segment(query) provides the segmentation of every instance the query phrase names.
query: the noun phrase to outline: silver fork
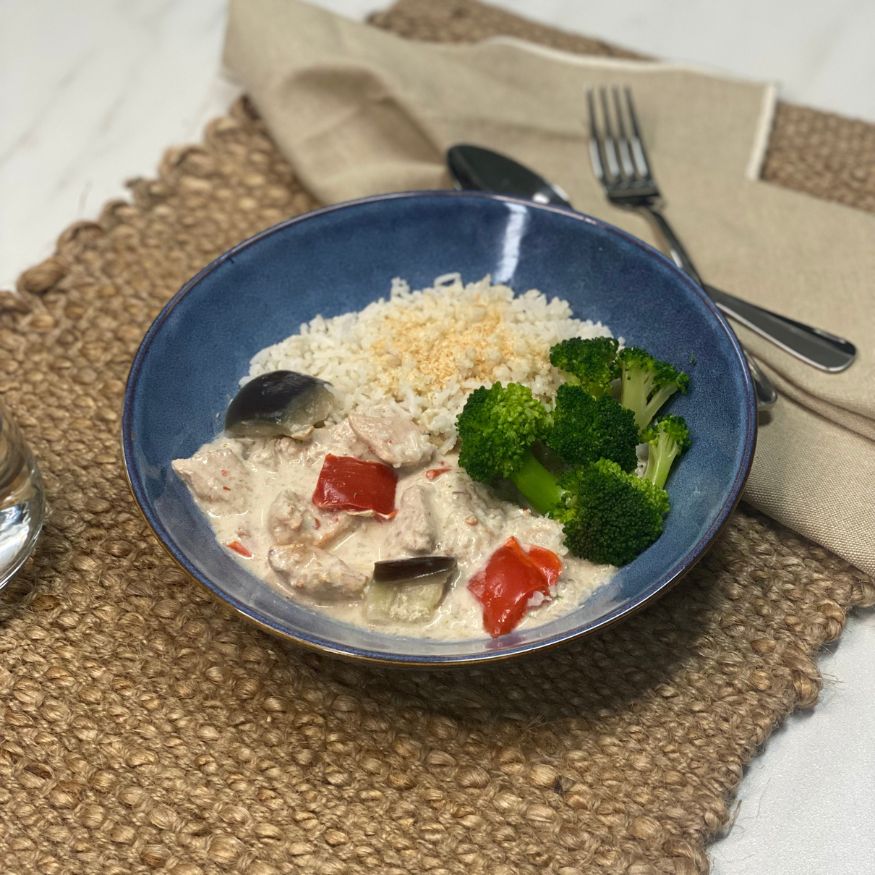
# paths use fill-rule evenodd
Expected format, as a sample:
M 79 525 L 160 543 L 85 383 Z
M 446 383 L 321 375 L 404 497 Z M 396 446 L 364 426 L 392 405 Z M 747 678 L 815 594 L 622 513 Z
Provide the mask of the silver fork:
M 594 173 L 602 185 L 610 202 L 619 207 L 640 212 L 653 226 L 664 247 L 675 263 L 703 287 L 722 312 L 798 358 L 822 370 L 838 372 L 848 367 L 856 355 L 856 348 L 847 340 L 756 306 L 703 282 L 689 255 L 663 213 L 664 202 L 654 176 L 641 131 L 630 89 L 613 87 L 609 98 L 607 89 L 598 89 L 598 105 L 592 88 L 587 93 L 589 124 L 589 151 Z M 748 361 L 755 381 L 761 407 L 773 404 L 777 396 L 767 377 L 748 355 Z

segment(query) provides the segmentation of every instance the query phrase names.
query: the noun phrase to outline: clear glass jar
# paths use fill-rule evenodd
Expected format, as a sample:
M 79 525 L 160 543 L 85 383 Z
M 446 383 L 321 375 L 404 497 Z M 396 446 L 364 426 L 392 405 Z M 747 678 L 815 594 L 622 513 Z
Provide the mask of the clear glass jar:
M 41 530 L 45 513 L 45 501 L 42 481 L 35 461 L 18 427 L 11 418 L 6 408 L 0 402 L 0 590 L 4 587 L 23 564 L 34 548 Z

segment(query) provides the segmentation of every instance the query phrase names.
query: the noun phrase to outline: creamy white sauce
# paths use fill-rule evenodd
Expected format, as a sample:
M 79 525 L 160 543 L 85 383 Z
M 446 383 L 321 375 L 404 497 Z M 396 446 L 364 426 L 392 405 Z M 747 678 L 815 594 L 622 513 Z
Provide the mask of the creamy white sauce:
M 286 593 L 346 622 L 395 634 L 451 640 L 485 636 L 481 606 L 466 588 L 467 581 L 484 566 L 492 553 L 512 535 L 526 548 L 536 544 L 560 555 L 563 566 L 553 597 L 530 609 L 518 628 L 540 625 L 572 610 L 616 571 L 612 566 L 594 564 L 567 554 L 559 524 L 500 498 L 458 468 L 456 453 L 435 456 L 415 466 L 397 469 L 396 508 L 403 508 L 407 490 L 419 489 L 415 504 L 423 500 L 433 513 L 435 538 L 429 549 L 414 551 L 399 547 L 399 541 L 409 540 L 410 518 L 387 519 L 314 509 L 311 500 L 326 452 L 372 460 L 377 458 L 345 422 L 316 430 L 307 440 L 277 439 L 236 439 L 222 436 L 201 448 L 191 460 L 177 460 L 173 465 L 208 518 L 219 542 L 226 545 L 236 542 L 253 555 L 247 558 L 229 549 L 229 553 L 250 572 Z M 446 596 L 432 618 L 424 623 L 372 622 L 365 614 L 362 598 L 337 601 L 306 599 L 290 588 L 287 577 L 272 568 L 267 556 L 278 543 L 270 528 L 272 503 L 286 489 L 298 496 L 308 515 L 317 514 L 318 531 L 310 527 L 309 538 L 333 537 L 324 547 L 360 575 L 370 577 L 375 561 L 414 555 L 447 555 L 455 557 L 459 565 Z M 435 477 L 427 472 L 444 468 L 450 469 Z M 231 453 L 240 464 L 229 465 Z

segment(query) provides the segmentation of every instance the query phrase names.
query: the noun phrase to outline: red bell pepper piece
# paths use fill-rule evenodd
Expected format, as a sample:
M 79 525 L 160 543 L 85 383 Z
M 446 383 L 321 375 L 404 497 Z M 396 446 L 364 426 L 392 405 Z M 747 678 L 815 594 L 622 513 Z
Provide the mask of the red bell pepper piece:
M 425 473 L 426 478 L 430 480 L 434 480 L 443 474 L 448 472 L 452 470 L 452 468 L 448 466 L 443 466 L 426 470 Z
M 373 511 L 383 516 L 391 516 L 395 510 L 396 473 L 392 468 L 380 462 L 364 461 L 355 457 L 327 454 L 316 485 L 312 500 L 317 507 L 330 510 Z
M 532 546 L 526 551 L 528 558 L 538 566 L 544 574 L 547 579 L 548 586 L 552 588 L 560 576 L 562 569 L 562 563 L 560 557 L 552 551 L 539 546 Z
M 517 626 L 525 614 L 530 599 L 536 592 L 548 596 L 563 568 L 559 556 L 545 548 L 535 546 L 525 551 L 515 537 L 511 537 L 491 555 L 485 567 L 469 580 L 468 589 L 483 606 L 484 629 L 493 637 L 507 633 Z
M 226 546 L 233 551 L 246 558 L 251 558 L 253 553 L 238 540 L 234 540 L 227 543 Z

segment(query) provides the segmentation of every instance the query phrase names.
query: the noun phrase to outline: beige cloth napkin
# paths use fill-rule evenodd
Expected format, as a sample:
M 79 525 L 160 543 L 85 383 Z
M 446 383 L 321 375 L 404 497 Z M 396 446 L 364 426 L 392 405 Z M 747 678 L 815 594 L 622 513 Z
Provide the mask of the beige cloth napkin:
M 676 65 L 577 57 L 503 39 L 468 46 L 412 42 L 292 0 L 231 0 L 225 63 L 246 89 L 304 184 L 323 202 L 330 203 L 379 192 L 448 186 L 442 158 L 448 145 L 464 140 L 499 149 L 534 167 L 562 186 L 579 209 L 601 217 L 655 244 L 643 219 L 608 206 L 586 159 L 583 96 L 586 86 L 623 82 L 632 85 L 661 187 L 667 193 L 672 221 L 706 279 L 738 295 L 856 341 L 860 359 L 843 375 L 816 372 L 741 328 L 738 333 L 774 378 L 782 396 L 768 419 L 761 422 L 754 465 L 745 496 L 750 503 L 871 573 L 875 568 L 875 217 L 755 180 L 774 100 L 773 88 Z

